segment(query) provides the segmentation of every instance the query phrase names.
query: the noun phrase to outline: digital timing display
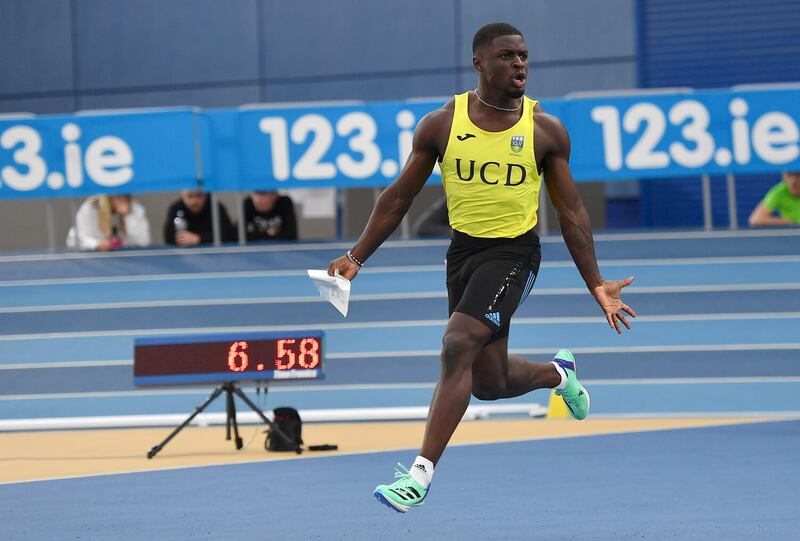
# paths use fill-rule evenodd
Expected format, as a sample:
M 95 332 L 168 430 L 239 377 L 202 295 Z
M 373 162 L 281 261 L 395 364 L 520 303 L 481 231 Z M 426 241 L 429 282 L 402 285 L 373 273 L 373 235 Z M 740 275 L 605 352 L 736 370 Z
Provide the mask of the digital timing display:
M 139 385 L 154 385 L 261 380 L 317 379 L 323 376 L 323 334 L 320 330 L 304 333 L 255 333 L 236 335 L 215 335 L 149 338 L 134 340 L 134 384 Z

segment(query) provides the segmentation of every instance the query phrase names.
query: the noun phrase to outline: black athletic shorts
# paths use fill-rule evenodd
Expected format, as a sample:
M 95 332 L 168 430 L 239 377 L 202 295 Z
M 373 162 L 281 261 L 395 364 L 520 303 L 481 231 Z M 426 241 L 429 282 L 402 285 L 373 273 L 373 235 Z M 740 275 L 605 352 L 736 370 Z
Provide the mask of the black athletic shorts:
M 489 342 L 508 336 L 511 316 L 530 293 L 539 270 L 541 255 L 539 239 L 533 229 L 516 238 L 476 238 L 454 230 L 451 244 L 447 253 L 447 282 L 450 316 L 454 312 L 464 313 L 481 321 L 493 331 Z

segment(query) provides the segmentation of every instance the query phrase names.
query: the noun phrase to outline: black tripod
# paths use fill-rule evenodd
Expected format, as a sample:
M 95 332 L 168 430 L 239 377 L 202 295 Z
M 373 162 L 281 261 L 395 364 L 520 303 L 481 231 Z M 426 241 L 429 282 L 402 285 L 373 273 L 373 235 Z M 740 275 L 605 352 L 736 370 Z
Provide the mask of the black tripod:
M 176 435 L 224 391 L 226 395 L 226 440 L 231 440 L 231 427 L 233 427 L 236 450 L 242 449 L 243 444 L 239 434 L 233 395 L 234 393 L 247 404 L 269 427 L 270 437 L 278 436 L 290 446 L 294 446 L 297 455 L 303 451 L 299 444 L 291 441 L 288 436 L 275 425 L 243 392 L 236 382 L 225 382 L 216 388 L 208 398 L 194 410 L 194 412 L 163 441 L 151 449 L 147 454 L 148 459 L 152 458 Z

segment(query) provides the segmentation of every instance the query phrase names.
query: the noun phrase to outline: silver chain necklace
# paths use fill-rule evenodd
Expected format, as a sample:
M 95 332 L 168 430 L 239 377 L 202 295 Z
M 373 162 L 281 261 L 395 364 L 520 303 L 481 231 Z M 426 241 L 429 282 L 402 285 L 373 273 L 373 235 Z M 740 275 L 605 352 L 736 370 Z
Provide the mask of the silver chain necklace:
M 505 108 L 496 106 L 489 103 L 483 100 L 479 94 L 477 88 L 474 91 L 474 92 L 479 101 L 485 105 L 494 109 L 502 111 L 513 112 L 517 110 L 523 105 L 524 99 L 520 101 L 520 102 L 516 107 L 512 108 Z

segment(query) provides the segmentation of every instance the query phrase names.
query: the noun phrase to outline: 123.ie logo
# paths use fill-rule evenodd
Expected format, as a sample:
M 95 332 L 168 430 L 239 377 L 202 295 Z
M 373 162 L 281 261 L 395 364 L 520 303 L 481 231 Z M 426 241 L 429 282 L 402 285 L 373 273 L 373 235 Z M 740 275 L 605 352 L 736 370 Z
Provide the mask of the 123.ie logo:
M 132 167 L 134 159 L 130 146 L 120 138 L 115 136 L 102 136 L 90 142 L 83 151 L 80 144 L 81 130 L 76 123 L 67 123 L 61 129 L 61 137 L 64 142 L 63 156 L 64 172 L 50 171 L 46 162 L 41 155 L 42 145 L 42 137 L 35 128 L 25 125 L 14 125 L 4 130 L 0 136 L 0 147 L 11 152 L 10 163 L 0 169 L 2 185 L 18 191 L 30 191 L 39 189 L 45 181 L 50 189 L 57 190 L 67 186 L 77 188 L 84 184 L 84 172 L 93 182 L 103 187 L 117 187 L 127 183 L 135 176 Z

